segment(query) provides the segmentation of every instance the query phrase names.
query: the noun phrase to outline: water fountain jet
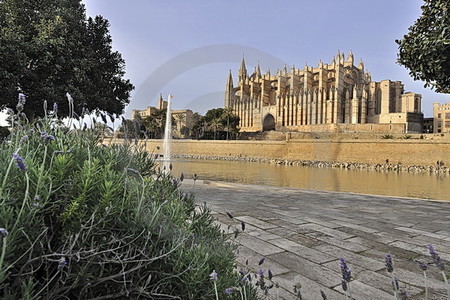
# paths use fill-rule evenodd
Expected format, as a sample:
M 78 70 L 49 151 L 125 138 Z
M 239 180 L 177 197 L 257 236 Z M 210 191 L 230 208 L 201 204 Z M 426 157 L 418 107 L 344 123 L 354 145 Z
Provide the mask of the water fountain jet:
M 169 94 L 167 100 L 166 118 L 164 135 L 163 144 L 163 166 L 164 172 L 169 173 L 170 173 L 170 163 L 171 155 L 170 146 L 170 142 L 172 135 L 172 124 L 171 103 L 171 98 L 173 98 L 173 96 Z

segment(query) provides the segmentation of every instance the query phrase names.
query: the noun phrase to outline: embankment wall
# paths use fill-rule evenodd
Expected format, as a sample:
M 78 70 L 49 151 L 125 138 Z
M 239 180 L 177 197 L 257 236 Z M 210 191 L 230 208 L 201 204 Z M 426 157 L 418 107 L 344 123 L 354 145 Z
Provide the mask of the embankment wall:
M 358 140 L 318 139 L 305 139 L 303 140 L 277 141 L 239 141 L 172 140 L 171 145 L 171 152 L 177 155 L 202 156 L 241 157 L 287 160 L 322 161 L 330 162 L 384 164 L 388 158 L 390 164 L 416 165 L 427 166 L 435 166 L 437 161 L 442 161 L 446 166 L 450 166 L 450 142 L 446 141 L 420 140 Z M 157 154 L 162 153 L 162 140 L 139 141 L 147 151 Z M 124 140 L 113 139 L 106 139 L 105 144 L 121 142 Z

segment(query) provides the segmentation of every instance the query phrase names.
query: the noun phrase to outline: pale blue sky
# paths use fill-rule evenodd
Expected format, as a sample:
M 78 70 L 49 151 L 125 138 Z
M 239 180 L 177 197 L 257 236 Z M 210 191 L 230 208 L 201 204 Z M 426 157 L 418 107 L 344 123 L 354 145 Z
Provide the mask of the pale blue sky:
M 197 0 L 193 1 L 179 0 L 84 0 L 89 15 L 102 15 L 110 21 L 114 48 L 122 53 L 127 65 L 127 75 L 136 87 L 128 110 L 155 104 L 158 93 L 174 94 L 174 108 L 190 108 L 203 113 L 209 108 L 223 106 L 223 93 L 229 68 L 235 76 L 243 53 L 250 71 L 259 60 L 264 71 L 270 67 L 273 73 L 282 64 L 302 66 L 306 63 L 316 66 L 320 59 L 328 63 L 338 50 L 346 52 L 352 49 L 356 60 L 363 59 L 374 80 L 392 79 L 404 81 L 405 90 L 423 94 L 422 108 L 426 116 L 432 115 L 432 102 L 450 102 L 449 95 L 435 93 L 429 89 L 423 89 L 423 82 L 413 82 L 405 68 L 396 64 L 397 48 L 394 40 L 402 37 L 421 13 L 422 0 L 380 0 L 376 1 L 362 0 L 285 0 L 278 1 L 258 0 Z
M 401 80 L 405 85 L 405 90 L 423 94 L 422 109 L 426 116 L 432 116 L 432 102 L 450 102 L 450 95 L 435 93 L 429 89 L 424 89 L 422 82 L 413 81 L 405 68 L 396 64 L 397 48 L 394 40 L 401 38 L 421 13 L 422 0 L 271 0 L 126 0 L 83 0 L 89 16 L 102 15 L 109 20 L 114 49 L 121 52 L 126 62 L 127 76 L 136 87 L 127 110 L 128 118 L 132 109 L 142 109 L 149 105 L 156 105 L 156 99 L 160 92 L 165 96 L 170 93 L 174 95 L 174 109 L 187 108 L 204 113 L 210 108 L 223 106 L 224 90 L 228 73 L 231 68 L 235 79 L 243 53 L 247 62 L 247 69 L 251 72 L 259 60 L 263 71 L 270 67 L 272 73 L 285 64 L 303 67 L 306 62 L 315 67 L 320 59 L 328 63 L 338 50 L 347 53 L 352 50 L 357 62 L 362 57 L 367 70 L 371 72 L 373 80 L 379 81 L 384 79 Z

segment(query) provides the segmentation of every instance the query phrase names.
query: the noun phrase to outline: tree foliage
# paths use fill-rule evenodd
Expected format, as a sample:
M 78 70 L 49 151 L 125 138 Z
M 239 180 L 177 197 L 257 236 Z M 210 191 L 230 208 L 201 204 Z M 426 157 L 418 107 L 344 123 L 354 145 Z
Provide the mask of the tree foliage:
M 399 46 L 398 63 L 404 66 L 410 70 L 410 75 L 416 80 L 421 80 L 426 82 L 425 87 L 431 86 L 438 92 L 442 92 L 446 93 L 450 92 L 450 27 L 449 0 L 425 0 L 422 10 L 422 15 L 409 30 L 402 40 L 395 40 Z
M 235 115 L 227 109 L 221 108 L 215 108 L 207 111 L 206 115 L 197 119 L 193 126 L 193 132 L 197 138 L 212 139 L 225 139 L 230 134 L 235 134 L 239 131 L 239 127 L 238 129 L 240 118 L 236 115 Z
M 53 103 L 60 104 L 66 100 L 65 93 L 70 93 L 74 99 L 75 111 L 79 115 L 84 107 L 92 111 L 104 111 L 114 114 L 122 113 L 125 105 L 129 103 L 130 92 L 134 88 L 130 81 L 123 78 L 125 74 L 125 65 L 120 53 L 112 51 L 112 41 L 109 31 L 109 22 L 101 16 L 87 18 L 84 5 L 78 0 L 0 0 L 0 71 L 0 108 L 15 108 L 19 91 L 27 96 L 26 114 L 31 117 L 44 115 L 43 105 L 46 100 L 51 108 Z M 59 116 L 68 116 L 67 105 L 60 105 Z

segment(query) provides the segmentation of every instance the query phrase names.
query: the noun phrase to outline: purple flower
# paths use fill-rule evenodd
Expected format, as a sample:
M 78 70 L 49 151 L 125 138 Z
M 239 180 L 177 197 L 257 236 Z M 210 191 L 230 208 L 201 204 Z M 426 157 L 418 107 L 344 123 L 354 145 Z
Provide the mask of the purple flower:
M 13 157 L 15 160 L 16 166 L 22 171 L 27 171 L 27 167 L 23 160 L 17 153 L 13 153 Z
M 58 269 L 62 270 L 67 264 L 67 262 L 65 258 L 63 257 L 61 257 L 58 261 Z
M 53 105 L 53 110 L 55 114 L 58 112 L 58 104 L 55 102 Z
M 385 264 L 387 272 L 392 273 L 394 268 L 393 266 L 392 255 L 390 254 L 386 254 L 385 257 Z
M 183 182 L 184 178 L 184 174 L 182 172 L 180 175 L 179 181 L 180 179 L 180 182 Z
M 225 292 L 224 290 L 225 294 L 228 294 L 229 295 L 233 293 L 234 289 L 232 288 L 227 288 L 226 290 L 225 288 Z
M 395 291 L 398 291 L 399 289 L 399 284 L 398 279 L 394 276 L 392 280 L 392 285 Z
M 341 258 L 338 260 L 340 261 L 340 265 L 342 277 L 344 281 L 349 282 L 350 282 L 351 278 L 351 272 L 346 263 L 345 259 Z
M 41 133 L 41 139 L 45 141 L 45 142 L 50 141 L 54 141 L 55 139 L 56 138 L 52 135 L 49 135 L 47 132 L 43 131 L 39 133 Z
M 268 273 L 268 277 L 270 281 L 273 277 L 273 274 L 271 270 L 269 268 Z
M 418 264 L 419 264 L 419 268 L 423 271 L 427 271 L 428 269 L 428 265 L 425 263 L 421 261 L 419 261 Z
M 18 99 L 19 103 L 24 104 L 25 104 L 26 100 L 26 96 L 22 93 L 19 93 L 18 95 Z
M 343 281 L 342 279 L 341 284 L 344 291 L 347 291 L 348 288 L 347 283 L 344 279 Z
M 217 275 L 218 275 L 215 271 L 214 269 L 213 272 L 209 275 L 210 279 L 214 281 L 215 280 L 217 280 Z
M 4 238 L 10 233 L 4 228 L 0 228 L 0 235 L 3 239 Z
M 260 277 L 264 277 L 264 272 L 261 268 L 258 272 L 258 274 Z
M 443 262 L 438 254 L 434 249 L 432 245 L 430 245 L 432 244 L 428 245 L 429 252 L 430 254 L 434 264 L 442 271 L 446 270 L 445 269 L 445 266 Z
M 22 112 L 26 101 L 26 98 L 24 94 L 23 93 L 19 93 L 18 98 L 18 105 L 17 103 L 16 108 L 19 113 Z
M 264 263 L 265 259 L 266 258 L 261 258 L 258 264 L 258 265 L 262 265 Z

